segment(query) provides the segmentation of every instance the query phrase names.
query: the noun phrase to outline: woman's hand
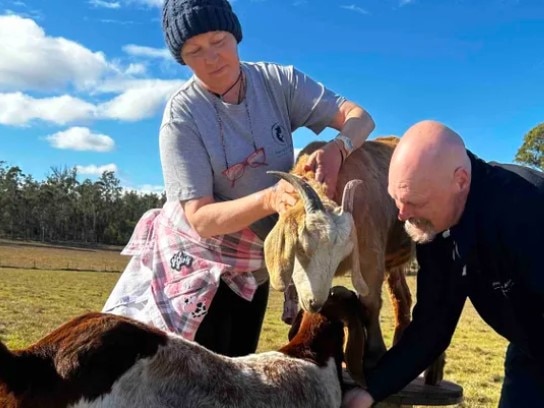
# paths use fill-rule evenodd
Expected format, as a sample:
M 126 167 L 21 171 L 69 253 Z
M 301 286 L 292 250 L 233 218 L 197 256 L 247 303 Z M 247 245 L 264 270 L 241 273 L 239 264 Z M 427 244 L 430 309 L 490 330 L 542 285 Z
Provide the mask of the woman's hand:
M 361 388 L 357 387 L 350 390 L 344 395 L 343 399 L 342 408 L 370 408 L 374 402 L 374 401 L 371 395 Z
M 333 199 L 335 194 L 338 174 L 343 160 L 343 155 L 341 148 L 337 142 L 331 141 L 323 146 L 322 148 L 312 153 L 308 159 L 308 162 L 305 168 L 306 171 L 314 171 L 316 180 L 325 184 L 326 188 L 326 193 L 329 198 Z
M 284 212 L 289 208 L 295 205 L 298 199 L 298 194 L 293 186 L 288 182 L 282 179 L 272 187 L 268 188 L 266 192 L 266 197 L 265 204 L 268 209 L 275 212 L 280 213 Z

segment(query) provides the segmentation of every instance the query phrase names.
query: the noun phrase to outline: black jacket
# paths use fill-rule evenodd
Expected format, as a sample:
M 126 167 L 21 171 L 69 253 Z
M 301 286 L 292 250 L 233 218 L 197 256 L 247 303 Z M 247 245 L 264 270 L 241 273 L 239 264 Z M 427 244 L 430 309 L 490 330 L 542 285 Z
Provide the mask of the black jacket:
M 417 245 L 417 259 L 420 267 L 417 279 L 417 302 L 414 308 L 412 321 L 399 343 L 386 353 L 376 368 L 367 374 L 368 392 L 378 401 L 399 390 L 418 375 L 448 347 L 466 300 L 468 296 L 481 317 L 498 333 L 523 349 L 538 362 L 544 371 L 544 174 L 521 166 L 486 163 L 469 153 L 472 165 L 472 181 L 464 212 L 458 224 L 439 235 L 430 243 Z

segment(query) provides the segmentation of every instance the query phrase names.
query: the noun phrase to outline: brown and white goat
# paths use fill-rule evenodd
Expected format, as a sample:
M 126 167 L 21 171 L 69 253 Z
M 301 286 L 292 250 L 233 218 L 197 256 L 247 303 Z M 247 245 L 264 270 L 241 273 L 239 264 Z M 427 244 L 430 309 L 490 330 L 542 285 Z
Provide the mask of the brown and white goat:
M 348 328 L 346 362 L 353 378 L 362 381 L 361 353 L 364 336 L 360 305 L 354 292 L 342 287 L 335 287 L 319 313 L 311 314 L 302 311 L 291 331 L 291 341 L 278 351 L 268 352 L 233 358 L 221 356 L 177 335 L 168 334 L 128 318 L 112 314 L 90 313 L 71 320 L 27 349 L 11 352 L 0 342 L 0 407 L 5 408 L 168 408 L 251 408 L 288 407 L 299 408 L 340 407 L 343 387 L 341 369 L 343 359 L 344 327 Z
M 291 173 L 270 172 L 292 183 L 302 199 L 294 206 L 280 215 L 279 220 L 265 240 L 265 258 L 273 289 L 284 291 L 292 279 L 297 291 L 300 305 L 304 310 L 318 311 L 325 301 L 334 277 L 350 271 L 354 288 L 359 292 L 361 301 L 367 313 L 368 340 L 365 360 L 366 366 L 372 366 L 386 350 L 379 322 L 379 316 L 382 304 L 382 282 L 387 281 L 396 317 L 394 343 L 398 340 L 411 319 L 411 294 L 405 278 L 405 272 L 412 259 L 414 247 L 398 218 L 398 210 L 387 192 L 387 178 L 390 159 L 399 139 L 395 137 L 386 137 L 366 142 L 349 156 L 339 172 L 335 197 L 343 196 L 341 206 L 326 196 L 323 185 L 315 181 L 314 173 L 304 168 L 310 153 L 322 146 L 325 142 L 313 142 L 302 151 Z M 441 377 L 442 367 L 435 367 L 425 376 L 431 382 L 437 382 Z

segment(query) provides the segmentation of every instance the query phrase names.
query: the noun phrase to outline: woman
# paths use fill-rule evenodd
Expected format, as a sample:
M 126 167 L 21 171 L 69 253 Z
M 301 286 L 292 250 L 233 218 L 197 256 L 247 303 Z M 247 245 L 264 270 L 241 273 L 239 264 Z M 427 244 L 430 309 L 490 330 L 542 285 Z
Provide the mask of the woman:
M 163 28 L 167 45 L 175 59 L 190 68 L 194 75 L 172 97 L 166 106 L 160 131 L 160 153 L 168 201 L 162 210 L 153 210 L 144 215 L 124 253 L 134 256 L 103 310 L 129 315 L 183 335 L 218 353 L 233 356 L 249 354 L 256 350 L 268 298 L 268 275 L 263 263 L 262 242 L 275 222 L 274 215 L 294 203 L 294 189 L 284 181 L 278 182 L 266 171 L 273 170 L 289 171 L 294 162 L 292 131 L 303 125 L 318 133 L 327 126 L 341 131 L 340 135 L 312 156 L 309 164 L 316 172 L 316 177 L 327 185 L 327 191 L 334 191 L 339 167 L 351 151 L 362 144 L 374 127 L 373 121 L 363 109 L 335 94 L 292 67 L 266 63 L 240 62 L 237 45 L 242 39 L 241 25 L 227 0 L 166 0 L 163 7 Z

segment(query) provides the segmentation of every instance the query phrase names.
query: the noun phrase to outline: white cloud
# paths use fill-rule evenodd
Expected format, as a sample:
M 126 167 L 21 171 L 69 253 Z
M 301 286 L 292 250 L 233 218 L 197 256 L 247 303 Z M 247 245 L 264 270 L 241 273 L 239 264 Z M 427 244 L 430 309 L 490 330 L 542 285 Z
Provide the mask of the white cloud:
M 362 14 L 368 14 L 370 13 L 366 10 L 360 7 L 353 4 L 351 5 L 341 5 L 340 7 L 344 9 L 356 12 Z
M 72 85 L 79 89 L 85 89 L 92 86 L 107 72 L 115 71 L 115 67 L 107 63 L 104 55 L 100 52 L 93 52 L 73 41 L 60 37 L 48 37 L 42 28 L 36 24 L 33 20 L 14 15 L 1 15 L 0 20 L 0 90 L 8 91 L 13 90 L 23 91 L 30 90 L 54 90 L 67 85 Z
M 99 8 L 118 9 L 122 6 L 119 2 L 114 2 L 99 0 L 89 0 L 89 4 L 95 7 Z
M 76 165 L 77 174 L 84 175 L 101 176 L 105 171 L 109 171 L 117 173 L 117 166 L 112 163 L 111 164 L 101 165 L 103 166 L 91 165 L 85 165 L 87 166 L 80 165 Z
M 124 74 L 130 76 L 136 76 L 145 74 L 147 71 L 145 64 L 135 63 L 131 64 L 129 64 L 129 66 L 124 70 Z
M 130 121 L 135 121 L 153 116 L 165 103 L 171 95 L 184 81 L 167 81 L 153 80 L 145 81 L 141 80 L 134 86 L 129 88 L 111 100 L 98 106 L 99 116 L 104 117 Z
M 112 119 L 130 121 L 136 121 L 151 117 L 163 108 L 170 95 L 182 85 L 184 81 L 180 80 L 113 80 L 102 83 L 94 92 L 98 94 L 104 94 L 113 93 L 118 95 L 109 100 L 99 103 L 91 103 L 84 100 L 67 95 L 41 98 L 37 98 L 20 93 L 0 93 L 0 124 L 16 126 L 25 126 L 37 120 L 63 125 L 76 122 Z
M 414 0 L 399 0 L 399 7 L 402 7 L 407 5 L 412 4 L 416 1 Z
M 171 93 L 178 89 L 186 80 L 172 80 L 150 79 L 142 79 L 120 78 L 118 79 L 106 80 L 99 84 L 95 89 L 95 94 L 119 94 L 134 89 L 139 89 L 143 88 L 148 89 L 152 88 L 157 90 L 166 89 Z
M 130 55 L 141 57 L 152 58 L 157 58 L 171 60 L 173 59 L 169 50 L 165 48 L 155 48 L 130 44 L 123 47 L 123 51 Z
M 54 148 L 82 151 L 87 151 L 108 152 L 114 149 L 115 143 L 111 137 L 102 134 L 92 133 L 90 129 L 83 127 L 73 127 L 66 130 L 44 137 Z
M 0 93 L 0 124 L 17 126 L 26 125 L 30 122 L 37 119 L 58 124 L 65 124 L 71 122 L 93 118 L 96 116 L 96 107 L 92 104 L 77 98 L 65 95 L 38 99 L 18 92 L 14 93 Z
M 145 63 L 134 62 L 123 67 L 118 61 L 107 61 L 102 53 L 94 52 L 72 41 L 63 38 L 47 36 L 42 28 L 31 19 L 5 15 L 0 17 L 0 124 L 18 126 L 25 126 L 37 120 L 63 125 L 71 123 L 109 119 L 135 121 L 151 117 L 160 111 L 169 97 L 185 81 L 177 80 L 140 79 L 147 72 Z M 158 49 L 131 44 L 124 48 L 129 55 L 139 58 L 171 58 L 166 49 Z M 41 97 L 33 94 L 37 90 L 56 94 L 52 96 Z M 71 89 L 79 90 L 78 97 L 66 94 Z

